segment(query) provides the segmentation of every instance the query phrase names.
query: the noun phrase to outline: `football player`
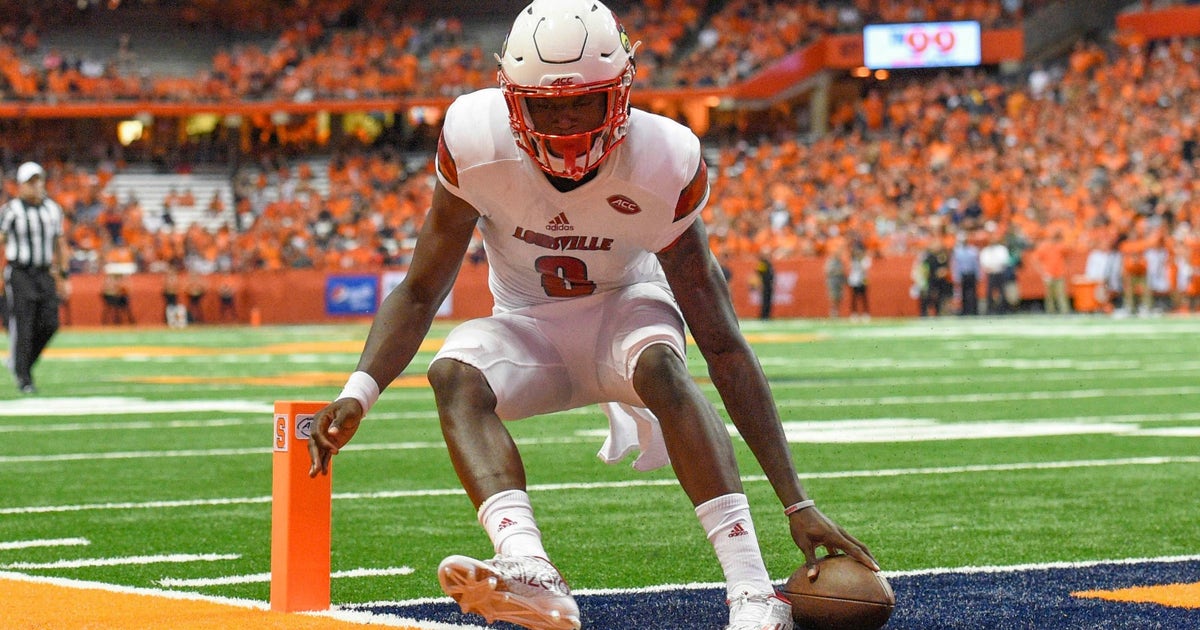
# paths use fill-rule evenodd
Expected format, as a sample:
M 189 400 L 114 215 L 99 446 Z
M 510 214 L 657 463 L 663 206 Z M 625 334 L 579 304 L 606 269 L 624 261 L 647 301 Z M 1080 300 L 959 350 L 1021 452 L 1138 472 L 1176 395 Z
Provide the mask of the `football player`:
M 687 127 L 629 106 L 636 48 L 613 13 L 597 0 L 536 0 L 518 14 L 499 57 L 499 87 L 462 95 L 446 111 L 437 156 L 437 186 L 405 281 L 382 302 L 357 367 L 338 398 L 314 417 L 310 475 L 326 473 L 329 459 L 350 440 L 383 389 L 409 365 L 456 276 L 476 228 L 483 234 L 494 314 L 458 325 L 427 369 L 450 458 L 497 555 L 485 560 L 451 555 L 438 570 L 441 587 L 467 611 L 537 630 L 580 629 L 579 610 L 562 576 L 548 558 L 526 489 L 524 464 L 504 422 L 600 403 L 609 419 L 610 432 L 599 456 L 612 463 L 637 450 L 636 469 L 671 465 L 712 545 L 725 575 L 730 612 L 727 630 L 791 630 L 790 604 L 776 594 L 763 561 L 727 428 L 689 373 L 685 359 L 685 325 L 690 328 L 731 419 L 762 466 L 786 512 L 794 540 L 815 572 L 816 548 L 846 553 L 878 571 L 868 549 L 814 506 L 798 479 L 772 395 L 755 355 L 740 332 L 722 272 L 711 253 L 700 213 L 708 198 L 708 178 L 699 140 Z

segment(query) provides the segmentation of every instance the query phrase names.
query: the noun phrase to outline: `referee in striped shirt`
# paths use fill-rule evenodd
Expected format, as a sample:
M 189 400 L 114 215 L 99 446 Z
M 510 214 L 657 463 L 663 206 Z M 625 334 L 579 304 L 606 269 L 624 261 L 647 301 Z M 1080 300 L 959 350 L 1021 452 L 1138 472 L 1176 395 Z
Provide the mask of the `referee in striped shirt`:
M 32 376 L 32 368 L 59 327 L 59 281 L 66 279 L 69 259 L 65 243 L 62 208 L 46 195 L 44 168 L 33 162 L 20 164 L 17 172 L 18 196 L 0 208 L 0 243 L 4 251 L 4 295 L 7 307 L 10 352 L 8 366 L 22 394 L 36 394 Z

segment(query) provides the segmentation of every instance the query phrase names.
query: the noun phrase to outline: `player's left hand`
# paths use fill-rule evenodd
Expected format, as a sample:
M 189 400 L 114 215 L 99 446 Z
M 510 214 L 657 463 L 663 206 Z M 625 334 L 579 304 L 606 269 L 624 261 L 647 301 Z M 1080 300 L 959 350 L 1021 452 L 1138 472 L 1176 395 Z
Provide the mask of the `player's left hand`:
M 795 543 L 805 555 L 805 563 L 810 579 L 815 579 L 819 572 L 818 557 L 815 550 L 819 547 L 824 547 L 828 555 L 840 551 L 854 558 L 862 564 L 875 571 L 881 570 L 868 548 L 851 535 L 846 530 L 823 514 L 816 506 L 798 511 L 788 517 L 791 534 Z

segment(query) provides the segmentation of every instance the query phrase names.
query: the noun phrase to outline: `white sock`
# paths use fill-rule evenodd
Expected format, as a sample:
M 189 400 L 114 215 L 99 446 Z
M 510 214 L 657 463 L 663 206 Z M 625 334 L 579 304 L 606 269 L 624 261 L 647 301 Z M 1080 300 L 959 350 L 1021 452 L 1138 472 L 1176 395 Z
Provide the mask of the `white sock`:
M 529 496 L 523 490 L 508 490 L 493 495 L 483 502 L 478 511 L 478 519 L 491 539 L 496 554 L 502 556 L 536 556 L 548 558 L 541 540 L 541 534 L 535 521 Z
M 714 549 L 726 579 L 727 596 L 731 598 L 746 592 L 755 593 L 769 593 L 774 590 L 763 560 L 750 513 L 747 497 L 743 494 L 735 493 L 714 498 L 696 507 L 695 511 Z

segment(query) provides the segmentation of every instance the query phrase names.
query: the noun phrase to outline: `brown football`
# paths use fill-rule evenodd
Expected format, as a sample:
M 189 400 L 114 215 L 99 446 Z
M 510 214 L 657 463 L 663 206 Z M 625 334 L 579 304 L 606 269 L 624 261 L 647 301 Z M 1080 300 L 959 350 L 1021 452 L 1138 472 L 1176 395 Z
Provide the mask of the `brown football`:
M 820 570 L 817 580 L 808 580 L 806 567 L 802 566 L 793 573 L 781 589 L 781 594 L 790 600 L 797 628 L 805 630 L 878 630 L 887 622 L 895 606 L 894 592 L 885 578 L 848 556 L 839 554 L 826 557 L 818 561 Z

